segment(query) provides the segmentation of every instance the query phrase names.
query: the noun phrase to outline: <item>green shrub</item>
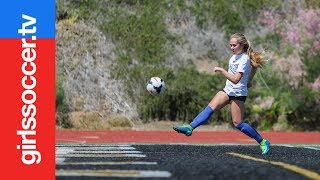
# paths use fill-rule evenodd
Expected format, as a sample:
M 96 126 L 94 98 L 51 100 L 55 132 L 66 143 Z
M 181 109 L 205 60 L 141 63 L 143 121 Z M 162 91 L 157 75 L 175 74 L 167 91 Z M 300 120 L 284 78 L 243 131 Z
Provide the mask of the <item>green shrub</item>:
M 307 6 L 307 8 L 311 9 L 320 8 L 320 1 L 316 0 L 306 0 L 305 2 Z
M 101 27 L 102 31 L 111 37 L 114 42 L 118 45 L 118 49 L 125 52 L 133 58 L 142 63 L 148 63 L 155 64 L 160 62 L 164 60 L 170 54 L 171 50 L 166 46 L 169 41 L 174 37 L 168 33 L 165 24 L 164 25 L 162 14 L 155 9 L 159 8 L 157 6 L 153 7 L 145 7 L 140 13 L 134 14 L 129 14 L 125 10 L 119 9 L 115 9 L 110 15 L 110 20 Z
M 107 121 L 107 125 L 111 128 L 113 129 L 117 128 L 121 129 L 122 128 L 131 128 L 132 126 L 131 121 L 125 117 L 120 115 L 113 115 L 115 116 L 111 116 Z
M 320 53 L 314 56 L 309 56 L 306 52 L 305 55 L 303 57 L 303 62 L 306 68 L 305 69 L 307 73 L 306 78 L 308 82 L 313 82 L 317 78 L 320 76 Z
M 56 124 L 59 126 L 67 128 L 71 127 L 71 125 L 69 121 L 68 120 L 68 113 L 69 111 L 68 106 L 65 102 L 65 95 L 63 87 L 63 77 L 61 76 L 57 76 L 56 79 Z
M 63 85 L 63 81 L 61 76 L 58 76 L 56 80 L 56 108 L 60 106 L 63 106 L 64 104 L 64 100 L 65 96 L 63 87 L 62 83 Z
M 210 24 L 214 24 L 218 27 L 222 27 L 223 30 L 226 38 L 227 37 L 236 32 L 243 32 L 246 27 L 251 24 L 255 23 L 256 19 L 263 8 L 270 7 L 278 7 L 281 5 L 279 0 L 263 0 L 259 1 L 251 0 L 240 0 L 236 1 L 230 0 L 200 0 L 195 2 L 193 6 L 188 7 L 195 16 L 198 27 L 203 28 L 207 28 Z
M 71 126 L 70 128 L 79 129 L 105 129 L 106 127 L 106 123 L 104 122 L 98 112 L 91 112 L 73 111 L 75 112 L 71 112 L 69 116 L 69 122 Z
M 70 10 L 71 8 L 70 14 L 72 14 L 72 16 L 75 16 L 79 18 L 80 19 L 89 19 L 91 15 L 95 13 L 95 12 L 99 12 L 103 11 L 103 9 L 102 5 L 104 1 L 83 0 L 82 0 L 70 0 Z
M 281 49 L 280 47 L 281 37 L 280 35 L 272 33 L 268 33 L 264 36 L 257 36 L 257 37 L 253 39 L 253 44 L 261 45 L 262 47 L 271 52 L 274 52 L 278 53 Z
M 296 130 L 305 131 L 303 130 L 318 131 L 320 130 L 320 123 L 319 119 L 320 115 L 319 107 L 320 101 L 320 92 L 312 90 L 308 87 L 304 86 L 306 87 L 301 87 L 296 93 L 296 95 L 295 95 L 298 100 L 298 107 L 293 112 L 289 114 L 289 118 L 288 116 L 289 121 Z

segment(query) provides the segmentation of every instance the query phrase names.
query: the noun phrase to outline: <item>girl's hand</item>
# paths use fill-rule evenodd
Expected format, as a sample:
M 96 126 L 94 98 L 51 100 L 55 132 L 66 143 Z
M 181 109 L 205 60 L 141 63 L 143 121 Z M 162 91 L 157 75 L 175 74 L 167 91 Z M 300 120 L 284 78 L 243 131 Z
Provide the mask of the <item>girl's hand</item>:
M 214 67 L 214 72 L 222 72 L 224 69 L 220 67 Z

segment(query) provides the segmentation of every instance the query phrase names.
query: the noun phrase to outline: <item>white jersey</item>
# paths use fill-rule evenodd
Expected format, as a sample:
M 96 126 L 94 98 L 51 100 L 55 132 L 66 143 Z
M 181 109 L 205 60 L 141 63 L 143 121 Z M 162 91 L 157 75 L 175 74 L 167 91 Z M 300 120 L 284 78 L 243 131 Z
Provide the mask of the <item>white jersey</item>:
M 250 60 L 249 56 L 245 53 L 241 53 L 243 54 L 235 55 L 234 55 L 230 58 L 229 63 L 228 73 L 234 75 L 238 72 L 242 72 L 244 74 L 243 75 L 239 82 L 236 84 L 233 83 L 227 79 L 225 88 L 223 90 L 230 96 L 247 96 L 248 94 L 248 90 L 247 86 L 248 80 L 250 74 L 251 68 Z

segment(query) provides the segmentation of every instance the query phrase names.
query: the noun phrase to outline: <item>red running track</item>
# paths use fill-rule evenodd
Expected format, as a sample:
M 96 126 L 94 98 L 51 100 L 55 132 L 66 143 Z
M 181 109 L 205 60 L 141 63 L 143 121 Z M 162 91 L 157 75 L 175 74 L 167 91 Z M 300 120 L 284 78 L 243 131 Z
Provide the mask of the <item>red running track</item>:
M 144 131 L 122 130 L 113 130 L 109 131 L 103 130 L 56 130 L 56 143 L 199 143 L 204 144 L 225 143 L 229 143 L 252 144 L 256 142 L 239 131 L 216 132 L 212 131 L 194 131 L 192 136 L 188 137 L 182 134 L 177 133 L 174 131 Z M 320 144 L 320 132 L 269 132 L 265 131 L 260 133 L 263 137 L 267 139 L 273 144 Z

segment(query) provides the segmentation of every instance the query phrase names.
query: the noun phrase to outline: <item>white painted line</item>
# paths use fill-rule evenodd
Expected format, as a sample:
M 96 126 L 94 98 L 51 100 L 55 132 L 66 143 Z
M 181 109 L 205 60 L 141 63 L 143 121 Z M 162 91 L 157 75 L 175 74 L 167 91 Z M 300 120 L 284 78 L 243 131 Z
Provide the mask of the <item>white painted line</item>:
M 171 173 L 167 171 L 160 171 L 144 170 L 140 171 L 136 170 L 116 170 L 106 169 L 104 170 L 57 170 L 56 172 L 56 176 L 90 176 L 109 177 L 135 177 L 154 178 L 167 178 L 171 177 Z
M 107 147 L 91 147 L 85 146 L 83 147 L 56 147 L 56 149 L 60 150 L 60 149 L 64 150 L 65 149 L 69 149 L 71 148 L 75 150 L 89 150 L 87 149 L 94 150 L 102 150 L 100 149 L 107 150 L 131 150 L 129 149 L 133 150 L 137 148 L 131 147 L 117 147 L 113 146 Z
M 277 144 L 279 145 L 274 145 L 277 146 L 289 147 L 294 148 L 303 148 L 315 150 L 320 150 L 320 148 L 317 144 L 316 147 L 312 146 L 304 145 L 297 145 L 283 144 Z
M 135 154 L 139 154 L 142 152 L 140 151 L 75 151 L 65 150 L 67 151 L 62 150 L 58 150 L 57 149 L 56 154 L 128 154 L 130 153 Z
M 295 146 L 287 144 L 280 144 L 277 146 L 290 147 L 295 147 Z
M 93 157 L 91 158 L 98 157 L 146 157 L 146 155 L 138 154 L 56 154 L 56 157 L 75 157 L 79 158 L 86 157 Z
M 127 147 L 132 145 L 124 144 L 89 144 L 85 143 L 83 144 L 75 143 L 72 143 L 68 144 L 56 144 L 56 147 L 108 147 L 112 146 L 121 147 Z
M 60 161 L 55 163 L 58 165 L 157 165 L 157 162 L 152 162 L 136 161 L 112 161 L 96 162 L 62 162 L 64 161 L 60 162 Z M 60 159 L 64 159 L 66 158 L 62 158 Z
M 59 138 L 61 139 L 56 139 L 56 141 L 66 141 L 76 143 L 86 143 L 86 141 L 73 140 L 69 139 L 63 139 Z
M 259 144 L 247 144 L 233 143 L 221 143 L 213 145 L 214 146 L 256 146 Z M 208 146 L 213 146 L 209 144 Z M 205 143 L 204 146 L 207 146 Z
M 68 154 L 74 152 L 74 150 L 72 149 L 63 149 L 65 150 L 61 149 L 57 149 L 59 150 L 56 150 L 56 154 Z
M 65 158 L 56 158 L 56 164 L 60 164 L 64 162 L 65 160 Z
M 93 139 L 98 139 L 100 137 L 98 136 L 86 136 L 82 138 Z
M 303 148 L 315 150 L 320 150 L 320 148 L 311 147 L 307 146 L 309 147 L 303 147 Z

